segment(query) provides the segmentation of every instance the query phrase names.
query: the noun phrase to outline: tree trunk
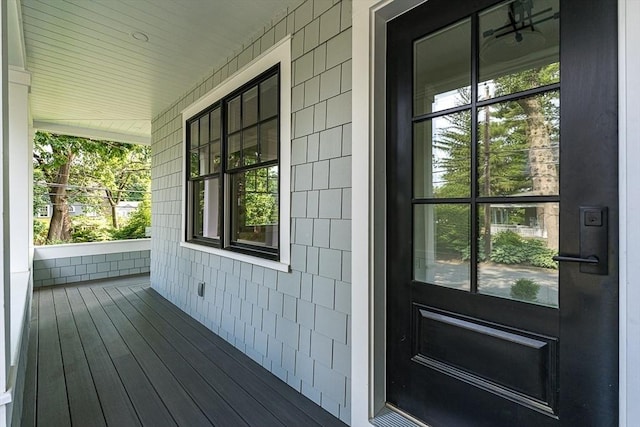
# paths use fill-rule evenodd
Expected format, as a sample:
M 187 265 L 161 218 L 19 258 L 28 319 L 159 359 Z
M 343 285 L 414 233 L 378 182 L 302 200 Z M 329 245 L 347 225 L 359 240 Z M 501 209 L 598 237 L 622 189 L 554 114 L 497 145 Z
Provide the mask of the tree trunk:
M 119 227 L 119 225 L 116 210 L 116 205 L 110 204 L 111 209 L 112 225 L 114 229 L 118 229 Z
M 527 134 L 529 142 L 529 162 L 532 180 L 532 187 L 534 195 L 559 195 L 558 174 L 554 150 L 551 144 L 551 136 L 545 119 L 543 106 L 538 98 L 526 98 L 518 101 L 527 116 Z M 538 215 L 542 217 L 544 227 L 547 233 L 547 246 L 557 251 L 559 239 L 559 206 L 555 204 L 544 204 L 542 208 L 538 208 Z
M 105 190 L 107 200 L 110 206 L 110 209 L 112 221 L 112 225 L 114 229 L 118 229 L 119 225 L 117 215 L 116 208 L 120 200 L 120 195 L 121 195 L 120 191 L 117 191 L 117 196 L 114 197 L 114 195 L 112 191 L 108 189 Z
M 57 242 L 61 241 L 65 242 L 71 240 L 71 224 L 69 215 L 66 190 L 69 179 L 69 174 L 72 160 L 74 156 L 72 152 L 67 155 L 67 161 L 59 167 L 56 179 L 56 185 L 49 188 L 50 194 L 50 199 L 52 206 L 52 214 L 47 237 L 47 242 Z

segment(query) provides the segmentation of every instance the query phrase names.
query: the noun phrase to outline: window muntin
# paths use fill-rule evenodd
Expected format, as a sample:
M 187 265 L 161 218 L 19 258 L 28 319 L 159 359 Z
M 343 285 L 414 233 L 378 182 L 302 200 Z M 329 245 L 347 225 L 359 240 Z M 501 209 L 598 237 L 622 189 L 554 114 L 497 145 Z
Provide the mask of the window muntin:
M 279 65 L 272 68 L 187 121 L 187 146 L 189 171 L 187 185 L 187 241 L 250 254 L 276 260 L 279 253 L 279 108 Z

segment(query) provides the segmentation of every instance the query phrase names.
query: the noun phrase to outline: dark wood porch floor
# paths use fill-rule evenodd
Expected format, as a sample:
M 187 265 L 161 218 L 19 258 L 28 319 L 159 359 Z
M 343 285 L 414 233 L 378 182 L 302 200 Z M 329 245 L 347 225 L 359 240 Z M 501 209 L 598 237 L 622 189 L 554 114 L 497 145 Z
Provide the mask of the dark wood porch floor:
M 345 426 L 340 421 L 288 386 L 222 339 L 172 305 L 144 283 L 116 282 L 40 289 L 34 292 L 34 296 L 23 412 L 23 426 L 188 426 Z

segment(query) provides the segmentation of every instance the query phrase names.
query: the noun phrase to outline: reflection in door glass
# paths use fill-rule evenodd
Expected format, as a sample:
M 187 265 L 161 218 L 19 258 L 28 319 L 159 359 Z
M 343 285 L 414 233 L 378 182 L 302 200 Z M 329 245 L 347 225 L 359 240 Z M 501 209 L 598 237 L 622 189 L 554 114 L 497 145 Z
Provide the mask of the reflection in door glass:
M 468 204 L 443 204 L 433 205 L 414 205 L 413 233 L 414 237 L 413 250 L 414 280 L 447 287 L 460 289 L 468 291 L 470 287 L 470 249 L 469 245 L 470 237 L 470 209 Z
M 481 100 L 509 94 L 559 82 L 559 37 L 560 17 L 558 0 L 513 0 L 502 4 L 481 14 L 479 19 L 480 25 L 480 51 L 478 98 Z
M 469 103 L 469 99 L 471 79 L 471 26 L 469 18 L 455 24 L 415 42 L 414 47 L 414 116 L 447 109 Z M 463 104 L 461 103 L 460 93 L 467 93 L 466 99 L 462 98 Z
M 559 203 L 531 203 L 529 204 L 479 204 L 478 209 L 478 221 L 480 228 L 478 255 L 478 289 L 479 293 L 492 295 L 541 305 L 558 307 L 558 264 L 551 258 L 557 254 L 559 238 Z
M 414 125 L 414 153 L 413 157 L 414 165 L 414 198 L 437 198 L 468 197 L 470 193 L 471 137 L 471 110 L 466 110 L 461 112 L 424 121 Z
M 480 195 L 485 196 L 559 195 L 559 94 L 556 90 L 534 96 L 478 108 L 478 183 Z

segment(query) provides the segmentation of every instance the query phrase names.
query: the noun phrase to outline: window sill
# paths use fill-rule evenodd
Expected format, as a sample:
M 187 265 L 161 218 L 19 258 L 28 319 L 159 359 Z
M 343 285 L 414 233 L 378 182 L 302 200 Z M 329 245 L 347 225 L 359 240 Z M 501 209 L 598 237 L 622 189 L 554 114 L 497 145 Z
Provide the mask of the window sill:
M 182 241 L 179 245 L 182 247 L 216 255 L 226 258 L 228 258 L 279 271 L 286 272 L 290 272 L 290 265 L 286 263 L 270 260 L 249 255 L 237 252 L 230 251 L 208 246 L 191 243 Z

